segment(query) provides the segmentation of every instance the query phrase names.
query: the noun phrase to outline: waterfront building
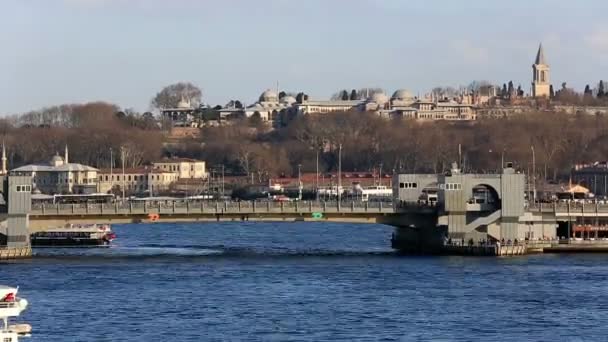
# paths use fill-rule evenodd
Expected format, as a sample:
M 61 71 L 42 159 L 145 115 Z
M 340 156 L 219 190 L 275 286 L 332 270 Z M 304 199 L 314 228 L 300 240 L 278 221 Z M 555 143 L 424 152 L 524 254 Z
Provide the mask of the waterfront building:
M 572 181 L 589 189 L 594 194 L 600 197 L 604 197 L 608 196 L 608 162 L 605 161 L 601 162 L 596 162 L 588 164 L 576 164 L 572 170 Z
M 109 169 L 103 169 L 99 172 L 97 186 L 98 193 L 109 193 L 111 190 L 120 192 L 124 189 L 126 194 L 148 194 L 152 195 L 169 191 L 172 184 L 177 181 L 179 177 L 177 172 L 163 170 L 150 167 L 140 167 L 136 168 L 128 168 L 123 171 L 121 168 Z
M 542 97 L 549 98 L 550 94 L 550 70 L 549 66 L 546 62 L 543 48 L 541 43 L 540 44 L 535 61 L 532 67 L 533 71 L 532 94 L 533 98 L 538 98 Z
M 41 164 L 33 164 L 27 165 L 11 170 L 11 174 L 31 177 L 33 189 L 45 194 L 85 194 L 95 192 L 97 187 L 97 174 L 99 170 L 90 166 L 84 165 L 77 163 L 69 163 L 68 154 L 70 154 L 66 145 L 65 153 L 63 158 L 57 154 L 52 157 L 49 163 Z
M 176 173 L 179 179 L 205 179 L 209 176 L 206 170 L 206 165 L 205 161 L 198 160 L 186 158 L 172 158 L 168 159 L 164 159 L 153 163 L 153 168 L 161 170 L 165 172 L 171 172 Z

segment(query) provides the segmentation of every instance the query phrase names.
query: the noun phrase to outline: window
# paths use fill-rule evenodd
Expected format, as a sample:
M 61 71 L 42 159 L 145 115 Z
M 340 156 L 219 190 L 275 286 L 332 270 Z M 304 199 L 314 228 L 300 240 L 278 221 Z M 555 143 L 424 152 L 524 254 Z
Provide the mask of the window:
M 19 192 L 23 191 L 21 190 L 21 186 L 19 185 L 16 186 L 16 191 Z
M 405 183 L 399 183 L 399 188 L 405 188 Z
M 131 175 L 128 176 L 128 181 L 131 181 Z

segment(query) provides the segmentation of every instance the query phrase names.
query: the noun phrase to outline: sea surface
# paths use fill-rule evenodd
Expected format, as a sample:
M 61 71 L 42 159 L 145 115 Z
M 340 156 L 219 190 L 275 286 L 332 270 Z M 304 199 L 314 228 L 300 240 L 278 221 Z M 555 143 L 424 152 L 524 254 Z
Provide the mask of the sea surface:
M 33 260 L 0 264 L 0 284 L 20 286 L 20 295 L 28 299 L 31 304 L 20 320 L 33 326 L 33 336 L 25 341 L 608 341 L 608 255 L 543 255 L 503 258 L 399 256 L 388 247 L 392 228 L 379 225 L 311 223 L 236 223 L 114 225 L 118 237 L 113 247 L 98 249 L 37 249 Z

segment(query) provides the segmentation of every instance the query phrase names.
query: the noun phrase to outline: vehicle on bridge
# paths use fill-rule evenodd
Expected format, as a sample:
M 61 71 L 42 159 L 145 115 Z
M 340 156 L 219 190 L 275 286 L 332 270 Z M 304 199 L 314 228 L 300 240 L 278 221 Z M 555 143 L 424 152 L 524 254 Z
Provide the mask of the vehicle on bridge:
M 35 204 L 47 203 L 48 204 L 83 204 L 87 203 L 91 204 L 108 203 L 112 203 L 116 200 L 114 194 L 95 193 L 93 194 L 57 194 L 53 195 L 37 194 L 32 194 L 32 203 Z

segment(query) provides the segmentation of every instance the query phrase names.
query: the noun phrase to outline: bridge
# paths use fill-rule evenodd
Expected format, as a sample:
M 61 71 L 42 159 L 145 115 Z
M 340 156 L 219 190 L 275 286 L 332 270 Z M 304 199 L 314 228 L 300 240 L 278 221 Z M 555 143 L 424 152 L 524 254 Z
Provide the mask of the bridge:
M 394 226 L 395 232 L 392 242 L 393 247 L 401 250 L 436 251 L 457 250 L 473 241 L 481 242 L 554 240 L 564 236 L 572 237 L 571 224 L 591 224 L 608 226 L 608 205 L 579 203 L 535 203 L 529 206 L 524 198 L 526 176 L 507 166 L 501 174 L 464 174 L 454 165 L 452 170 L 444 174 L 401 174 L 393 176 L 393 196 L 390 203 L 378 202 L 295 201 L 291 202 L 254 201 L 220 202 L 179 200 L 147 202 L 135 201 L 99 204 L 31 204 L 31 177 L 18 175 L 2 176 L 8 208 L 5 225 L 0 227 L 0 245 L 7 249 L 28 250 L 30 233 L 73 223 L 79 224 L 96 223 L 173 222 L 246 221 L 300 221 L 376 223 Z M 435 193 L 434 201 L 429 200 L 431 191 Z
M 145 201 L 140 201 L 92 204 L 34 204 L 29 212 L 29 228 L 31 233 L 49 228 L 62 226 L 68 223 L 119 223 L 162 222 L 234 221 L 315 221 L 369 223 L 384 223 L 393 221 L 394 210 L 391 203 L 375 202 L 339 202 L 305 201 L 283 202 L 261 201 L 240 201 L 236 202 L 228 201 L 220 202 L 175 200 L 177 201 L 159 201 L 152 204 Z

